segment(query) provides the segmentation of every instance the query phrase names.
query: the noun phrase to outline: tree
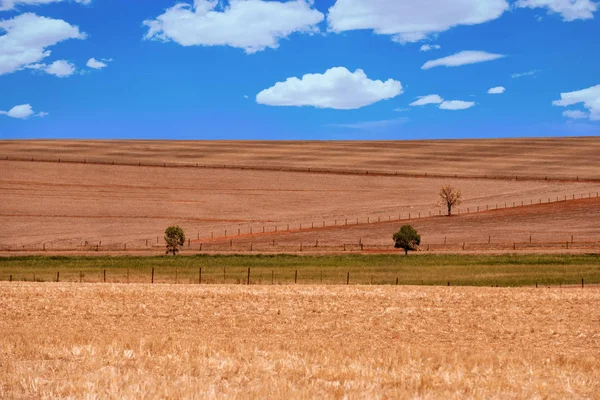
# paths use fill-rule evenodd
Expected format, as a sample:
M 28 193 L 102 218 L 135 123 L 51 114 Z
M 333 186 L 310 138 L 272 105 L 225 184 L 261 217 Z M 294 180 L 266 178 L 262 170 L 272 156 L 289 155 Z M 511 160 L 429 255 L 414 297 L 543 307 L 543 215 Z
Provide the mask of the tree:
M 395 248 L 400 248 L 404 249 L 406 256 L 408 253 L 408 251 L 413 251 L 417 250 L 419 245 L 421 241 L 421 237 L 414 228 L 410 225 L 403 225 L 399 231 L 393 235 L 393 239 L 395 242 Z
M 448 211 L 448 216 L 452 216 L 452 207 L 460 205 L 462 202 L 462 196 L 460 190 L 454 189 L 451 185 L 442 186 L 439 193 L 440 199 L 438 203 L 439 206 L 446 206 Z
M 166 243 L 166 254 L 173 253 L 171 254 L 176 255 L 179 251 L 181 246 L 183 246 L 185 242 L 185 237 L 183 229 L 178 226 L 169 226 L 165 231 L 164 239 Z

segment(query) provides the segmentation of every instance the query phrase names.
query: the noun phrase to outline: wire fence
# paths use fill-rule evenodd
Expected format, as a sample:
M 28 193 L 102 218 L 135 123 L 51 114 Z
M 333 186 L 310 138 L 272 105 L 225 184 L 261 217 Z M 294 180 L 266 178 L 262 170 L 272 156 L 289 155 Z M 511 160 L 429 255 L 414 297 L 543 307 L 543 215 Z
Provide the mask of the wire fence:
M 93 158 L 38 157 L 18 157 L 5 155 L 0 156 L 0 160 L 30 162 L 43 162 L 81 164 L 114 165 L 119 166 L 155 167 L 172 168 L 189 168 L 224 169 L 295 172 L 346 175 L 382 176 L 399 177 L 462 179 L 480 179 L 503 180 L 532 181 L 538 181 L 542 180 L 549 181 L 578 182 L 600 182 L 600 176 L 574 176 L 510 174 L 474 174 L 408 173 L 396 171 L 371 169 L 346 169 L 311 167 L 273 166 L 274 165 L 262 166 L 258 165 L 203 163 L 187 162 L 163 162 L 112 160 Z
M 226 242 L 190 243 L 183 246 L 180 254 L 225 253 L 274 253 L 278 254 L 295 253 L 335 253 L 354 252 L 377 253 L 396 253 L 400 251 L 391 244 L 368 243 L 360 238 L 353 242 L 327 242 L 317 239 L 311 241 L 285 242 L 279 242 L 275 240 L 268 242 L 237 242 L 232 239 Z M 495 237 L 493 241 L 490 236 L 477 241 L 450 241 L 445 239 L 444 242 L 422 242 L 417 251 L 422 252 L 490 252 L 535 251 L 580 250 L 593 253 L 600 252 L 600 239 L 594 239 L 576 238 L 573 235 L 566 237 L 564 241 L 536 241 L 530 235 L 529 240 L 519 241 Z M 61 245 L 55 246 L 37 245 L 0 245 L 0 252 L 17 253 L 83 253 L 88 254 L 123 253 L 161 254 L 167 250 L 164 243 L 135 246 L 125 243 L 102 244 L 98 242 L 71 246 Z
M 155 267 L 133 268 L 69 268 L 60 270 L 38 269 L 29 270 L 23 269 L 12 271 L 4 269 L 0 271 L 0 281 L 9 282 L 99 283 L 126 284 L 134 283 L 157 284 L 174 284 L 203 285 L 209 284 L 266 285 L 387 285 L 442 286 L 477 286 L 510 287 L 518 286 L 568 288 L 578 287 L 583 288 L 587 287 L 597 288 L 599 281 L 597 275 L 588 274 L 581 278 L 571 275 L 560 277 L 526 277 L 452 277 L 453 278 L 425 276 L 418 278 L 397 273 L 390 269 L 386 271 L 379 269 L 358 269 L 328 268 L 315 269 L 232 267 L 205 267 Z

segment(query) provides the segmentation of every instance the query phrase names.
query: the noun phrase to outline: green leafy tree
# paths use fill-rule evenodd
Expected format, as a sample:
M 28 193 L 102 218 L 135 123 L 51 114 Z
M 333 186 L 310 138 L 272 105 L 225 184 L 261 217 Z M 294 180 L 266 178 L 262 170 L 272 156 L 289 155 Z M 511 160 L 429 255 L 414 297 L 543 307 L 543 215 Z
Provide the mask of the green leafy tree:
M 395 243 L 395 248 L 399 248 L 404 249 L 406 256 L 408 253 L 408 251 L 413 251 L 417 250 L 419 245 L 421 241 L 421 237 L 414 228 L 410 225 L 403 225 L 399 231 L 393 235 L 393 239 Z
M 173 253 L 171 254 L 176 255 L 179 251 L 181 246 L 183 246 L 185 242 L 185 237 L 183 229 L 178 226 L 169 226 L 165 231 L 164 239 L 166 243 L 166 254 Z

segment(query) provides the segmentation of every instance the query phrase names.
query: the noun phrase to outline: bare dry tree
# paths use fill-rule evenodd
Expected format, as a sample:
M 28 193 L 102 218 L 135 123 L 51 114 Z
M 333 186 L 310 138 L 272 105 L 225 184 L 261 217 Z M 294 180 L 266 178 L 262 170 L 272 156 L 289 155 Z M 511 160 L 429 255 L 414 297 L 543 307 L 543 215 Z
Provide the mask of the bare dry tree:
M 458 190 L 449 185 L 445 185 L 441 187 L 439 194 L 440 199 L 437 206 L 446 206 L 448 211 L 448 216 L 452 216 L 452 207 L 460 205 L 462 202 L 462 196 L 460 190 Z

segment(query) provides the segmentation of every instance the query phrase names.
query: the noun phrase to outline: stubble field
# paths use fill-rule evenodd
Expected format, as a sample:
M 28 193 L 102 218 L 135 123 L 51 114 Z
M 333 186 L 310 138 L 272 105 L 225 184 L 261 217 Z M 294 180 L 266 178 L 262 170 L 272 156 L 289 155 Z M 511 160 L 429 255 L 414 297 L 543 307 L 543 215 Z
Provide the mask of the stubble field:
M 327 398 L 596 398 L 600 393 L 600 317 L 599 290 L 393 287 L 245 286 L 130 285 L 0 283 L 0 398 L 72 397 L 77 398 Z

